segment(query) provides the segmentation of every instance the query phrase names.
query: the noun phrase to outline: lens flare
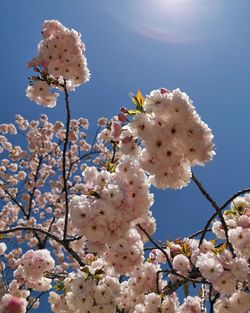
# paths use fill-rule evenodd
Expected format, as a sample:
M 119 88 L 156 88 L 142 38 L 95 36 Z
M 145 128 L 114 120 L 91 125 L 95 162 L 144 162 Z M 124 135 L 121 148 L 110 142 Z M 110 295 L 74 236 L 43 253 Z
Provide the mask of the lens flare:
M 125 2 L 115 1 L 110 1 L 109 8 L 114 16 L 121 22 L 134 31 L 144 36 L 155 40 L 172 43 L 180 43 L 200 41 L 204 40 L 215 34 L 215 30 L 211 22 L 213 19 L 217 19 L 218 15 L 215 5 L 209 5 L 207 1 L 201 2 L 193 0 L 129 0 Z

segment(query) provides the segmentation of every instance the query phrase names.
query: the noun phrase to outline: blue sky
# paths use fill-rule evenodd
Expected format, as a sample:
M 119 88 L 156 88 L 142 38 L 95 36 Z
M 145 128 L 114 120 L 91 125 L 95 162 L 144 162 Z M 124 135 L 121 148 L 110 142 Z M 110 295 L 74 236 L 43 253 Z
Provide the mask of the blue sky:
M 139 87 L 145 95 L 158 87 L 179 88 L 187 93 L 193 100 L 198 112 L 213 131 L 217 154 L 212 162 L 203 168 L 193 168 L 196 175 L 203 183 L 209 192 L 220 204 L 236 191 L 249 186 L 250 160 L 250 125 L 249 120 L 250 56 L 250 2 L 246 0 L 192 0 L 129 0 L 125 1 L 111 0 L 76 0 L 72 1 L 60 0 L 22 0 L 0 0 L 0 20 L 2 32 L 1 44 L 1 111 L 0 122 L 12 122 L 15 114 L 19 113 L 29 118 L 37 118 L 40 113 L 45 113 L 53 120 L 66 118 L 62 96 L 54 110 L 46 109 L 30 102 L 25 96 L 27 77 L 31 72 L 24 65 L 36 55 L 43 19 L 57 19 L 70 28 L 74 28 L 82 34 L 87 50 L 86 54 L 91 74 L 90 82 L 79 88 L 71 96 L 71 108 L 73 117 L 83 116 L 89 118 L 91 125 L 91 133 L 95 131 L 97 118 L 104 115 L 111 117 L 119 113 L 119 107 L 129 105 L 128 92 L 135 92 Z M 199 192 L 193 183 L 179 191 L 168 190 L 155 192 L 154 215 L 157 219 L 158 227 L 155 238 L 164 240 L 170 238 L 187 235 L 203 227 L 213 210 Z

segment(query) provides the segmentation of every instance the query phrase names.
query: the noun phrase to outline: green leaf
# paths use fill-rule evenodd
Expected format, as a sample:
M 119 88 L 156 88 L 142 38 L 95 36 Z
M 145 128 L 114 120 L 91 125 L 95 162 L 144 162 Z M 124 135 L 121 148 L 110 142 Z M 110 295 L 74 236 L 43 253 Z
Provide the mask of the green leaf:
M 140 110 L 141 111 L 143 110 L 144 102 L 145 99 L 144 98 L 140 90 L 138 88 L 138 91 L 136 95 L 135 95 L 132 93 L 130 93 L 130 95 L 131 99 L 136 106 L 136 108 Z
M 101 275 L 106 273 L 101 269 L 97 269 L 94 274 L 95 275 Z
M 182 250 L 183 254 L 187 256 L 188 257 L 190 257 L 192 253 L 191 249 L 187 242 L 184 242 L 182 246 Z
M 54 284 L 54 289 L 58 291 L 63 290 L 64 290 L 64 286 L 63 282 L 61 282 L 59 283 L 55 285 Z
M 95 280 L 98 284 L 99 282 L 102 278 L 105 273 L 102 269 L 97 269 L 94 274 L 94 275 Z
M 90 272 L 88 267 L 85 267 L 81 269 L 81 271 L 88 275 L 89 275 Z
M 100 198 L 100 194 L 93 190 L 89 192 L 88 195 L 93 196 L 97 198 Z
M 128 110 L 128 114 L 130 115 L 134 115 L 139 114 L 142 112 L 139 110 Z
M 215 252 L 213 253 L 218 254 L 222 252 L 226 249 L 227 245 L 226 241 L 225 243 L 222 244 L 218 246 L 213 249 L 212 248 L 212 252 Z
M 115 164 L 111 162 L 109 162 L 108 165 L 108 171 L 111 173 L 115 172 Z

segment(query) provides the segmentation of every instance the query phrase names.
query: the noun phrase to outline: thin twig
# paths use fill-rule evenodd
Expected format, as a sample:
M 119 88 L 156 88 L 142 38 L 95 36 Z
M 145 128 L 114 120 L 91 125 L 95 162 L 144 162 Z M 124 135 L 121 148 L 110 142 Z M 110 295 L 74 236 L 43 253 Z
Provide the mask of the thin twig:
M 36 190 L 36 183 L 38 178 L 39 172 L 42 162 L 42 157 L 39 157 L 39 161 L 37 166 L 35 175 L 33 180 L 34 186 L 31 193 L 30 192 L 30 197 L 28 207 L 28 214 L 27 219 L 29 220 L 31 215 L 32 209 L 32 202 L 34 195 L 34 194 Z
M 46 230 L 40 228 L 34 227 L 16 227 L 11 229 L 5 230 L 0 230 L 0 234 L 6 234 L 15 232 L 20 231 L 32 231 L 39 232 L 54 240 L 63 246 L 72 256 L 78 263 L 80 266 L 84 267 L 85 265 L 84 261 L 83 263 L 79 255 L 71 248 L 70 249 L 69 242 L 66 240 L 62 240 L 58 238 L 58 237 L 51 233 Z
M 24 207 L 7 191 L 9 190 L 4 190 L 4 191 L 11 199 L 21 210 L 26 218 L 29 219 L 29 214 L 26 213 Z M 40 238 L 36 232 L 34 232 L 34 235 L 38 241 L 38 246 L 41 247 L 42 243 Z
M 69 202 L 68 195 L 67 182 L 66 163 L 66 155 L 69 137 L 70 122 L 71 116 L 70 114 L 69 97 L 67 89 L 67 84 L 65 79 L 63 87 L 65 95 L 66 112 L 67 116 L 66 123 L 66 130 L 64 143 L 63 150 L 63 180 L 65 199 L 65 214 L 64 233 L 63 238 L 66 239 L 67 235 L 68 222 L 69 208 Z
M 239 196 L 248 192 L 250 192 L 250 189 L 248 188 L 246 189 L 244 189 L 238 192 L 229 198 L 219 209 L 220 212 L 228 206 L 233 200 Z M 212 222 L 216 217 L 218 214 L 217 210 L 209 219 L 206 224 L 202 232 L 199 245 L 201 245 L 204 239 L 207 232 L 208 230 L 209 232 L 209 227 Z
M 203 234 L 204 230 L 203 228 L 202 230 L 200 230 L 194 233 L 187 237 L 190 239 L 191 239 L 201 234 Z M 205 233 L 208 232 L 212 231 L 211 227 L 210 229 L 209 227 L 208 230 L 207 228 Z
M 25 211 L 24 207 L 10 194 L 8 190 L 4 190 L 4 191 L 11 199 L 21 210 L 26 218 L 27 218 L 28 215 L 27 214 Z
M 233 256 L 235 257 L 236 255 L 234 251 L 233 247 L 230 241 L 229 240 L 228 232 L 228 228 L 223 216 L 222 212 L 221 212 L 220 208 L 215 201 L 204 188 L 200 182 L 192 172 L 192 179 L 197 186 L 198 188 L 208 201 L 209 201 L 216 211 L 221 221 L 225 234 L 227 244 Z
M 53 217 L 49 227 L 48 229 L 48 233 L 50 233 L 52 226 L 55 220 L 55 217 Z M 47 239 L 48 239 L 48 235 L 46 235 L 44 239 L 42 244 L 43 246 L 43 248 L 45 248 Z
M 31 310 L 33 306 L 42 296 L 43 295 L 45 294 L 45 291 L 41 292 L 34 300 L 34 301 L 27 306 L 26 313 L 29 312 L 30 308 Z
M 247 189 L 244 189 L 238 192 L 229 198 L 220 208 L 220 210 L 222 210 L 228 206 L 233 200 L 239 196 L 248 192 L 250 192 L 250 188 L 245 188 Z
M 137 224 L 137 226 L 146 236 L 151 243 L 158 249 L 163 253 L 166 258 L 168 264 L 171 270 L 172 271 L 173 271 L 173 267 L 169 257 L 166 251 L 154 241 L 145 229 L 139 224 Z

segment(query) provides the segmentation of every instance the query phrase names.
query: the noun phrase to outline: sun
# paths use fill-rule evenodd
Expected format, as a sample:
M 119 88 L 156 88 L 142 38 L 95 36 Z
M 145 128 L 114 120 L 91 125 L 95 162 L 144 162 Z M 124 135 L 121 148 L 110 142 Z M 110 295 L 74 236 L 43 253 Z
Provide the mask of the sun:
M 209 6 L 207 1 L 187 0 L 129 0 L 124 3 L 120 2 L 112 2 L 111 9 L 114 15 L 128 27 L 132 29 L 136 32 L 146 37 L 157 40 L 171 43 L 183 43 L 203 40 L 209 35 L 206 31 L 209 21 L 209 16 L 215 13 L 210 9 L 214 6 Z

